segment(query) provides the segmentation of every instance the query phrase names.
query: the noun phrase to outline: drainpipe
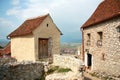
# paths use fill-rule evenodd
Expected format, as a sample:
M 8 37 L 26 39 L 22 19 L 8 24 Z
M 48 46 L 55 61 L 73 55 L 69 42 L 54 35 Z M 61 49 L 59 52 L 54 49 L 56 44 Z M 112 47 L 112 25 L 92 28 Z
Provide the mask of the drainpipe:
M 83 28 L 81 28 L 82 34 L 82 60 L 84 61 L 85 54 L 84 53 L 84 35 Z

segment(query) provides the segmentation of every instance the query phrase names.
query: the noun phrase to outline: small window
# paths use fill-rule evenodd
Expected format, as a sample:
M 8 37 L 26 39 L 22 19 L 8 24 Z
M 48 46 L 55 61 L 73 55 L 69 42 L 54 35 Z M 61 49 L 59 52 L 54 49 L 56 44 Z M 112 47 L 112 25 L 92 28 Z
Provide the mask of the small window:
M 46 24 L 47 27 L 50 25 Z
M 91 36 L 89 32 L 87 35 L 88 36 L 88 40 L 90 40 Z
M 116 31 L 120 33 L 120 26 L 119 25 L 116 29 L 118 30 Z
M 103 32 L 98 32 L 99 38 L 99 40 L 102 40 L 103 38 Z
M 98 32 L 98 38 L 97 43 L 97 47 L 101 47 L 102 45 L 103 33 L 104 32 Z
M 90 43 L 91 36 L 89 32 L 87 35 L 87 46 L 91 46 L 90 45 L 91 41 Z
M 120 33 L 120 25 L 117 27 L 116 28 L 117 32 Z M 120 40 L 120 36 L 118 36 L 119 42 Z
M 102 53 L 102 56 L 101 58 L 104 62 L 105 60 L 105 53 Z

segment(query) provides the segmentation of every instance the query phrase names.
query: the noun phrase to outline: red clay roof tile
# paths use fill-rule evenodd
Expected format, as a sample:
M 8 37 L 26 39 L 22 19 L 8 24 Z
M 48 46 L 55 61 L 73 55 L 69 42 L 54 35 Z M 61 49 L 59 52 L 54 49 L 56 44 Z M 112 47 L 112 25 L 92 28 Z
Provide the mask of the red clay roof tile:
M 7 46 L 2 49 L 0 49 L 0 54 L 3 54 L 1 55 L 6 54 L 10 54 L 11 52 L 11 43 L 9 43 L 6 45 Z
M 37 28 L 49 14 L 45 15 L 32 19 L 29 19 L 24 22 L 23 24 L 10 34 L 7 36 L 10 37 L 23 36 L 29 34 L 31 34 L 33 30 Z
M 91 17 L 85 22 L 81 28 L 84 28 L 92 26 L 90 25 L 95 25 L 96 24 L 107 20 L 115 17 L 120 16 L 120 0 L 104 0 L 97 8 Z

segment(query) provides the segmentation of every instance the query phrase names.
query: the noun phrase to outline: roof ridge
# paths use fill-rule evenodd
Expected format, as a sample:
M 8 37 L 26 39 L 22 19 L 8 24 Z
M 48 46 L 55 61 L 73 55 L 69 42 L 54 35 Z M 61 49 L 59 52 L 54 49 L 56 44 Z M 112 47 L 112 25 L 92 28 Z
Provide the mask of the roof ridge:
M 36 19 L 47 16 L 50 14 L 49 13 L 35 17 L 29 18 L 25 20 L 27 21 L 28 20 L 32 20 Z

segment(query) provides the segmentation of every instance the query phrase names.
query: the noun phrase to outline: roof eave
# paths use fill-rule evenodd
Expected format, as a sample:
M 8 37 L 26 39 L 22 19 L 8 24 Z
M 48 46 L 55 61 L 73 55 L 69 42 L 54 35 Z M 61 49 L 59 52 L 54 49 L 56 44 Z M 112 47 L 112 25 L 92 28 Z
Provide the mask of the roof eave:
M 9 39 L 13 37 L 18 37 L 23 36 L 32 35 L 34 33 L 31 32 L 26 34 L 15 35 L 7 36 L 8 40 Z
M 114 15 L 113 16 L 103 20 L 95 22 L 95 23 L 87 25 L 84 25 L 87 23 L 83 24 L 83 26 L 81 28 L 81 29 L 90 27 L 97 24 L 101 23 L 106 21 L 120 16 L 120 11 L 118 14 Z

